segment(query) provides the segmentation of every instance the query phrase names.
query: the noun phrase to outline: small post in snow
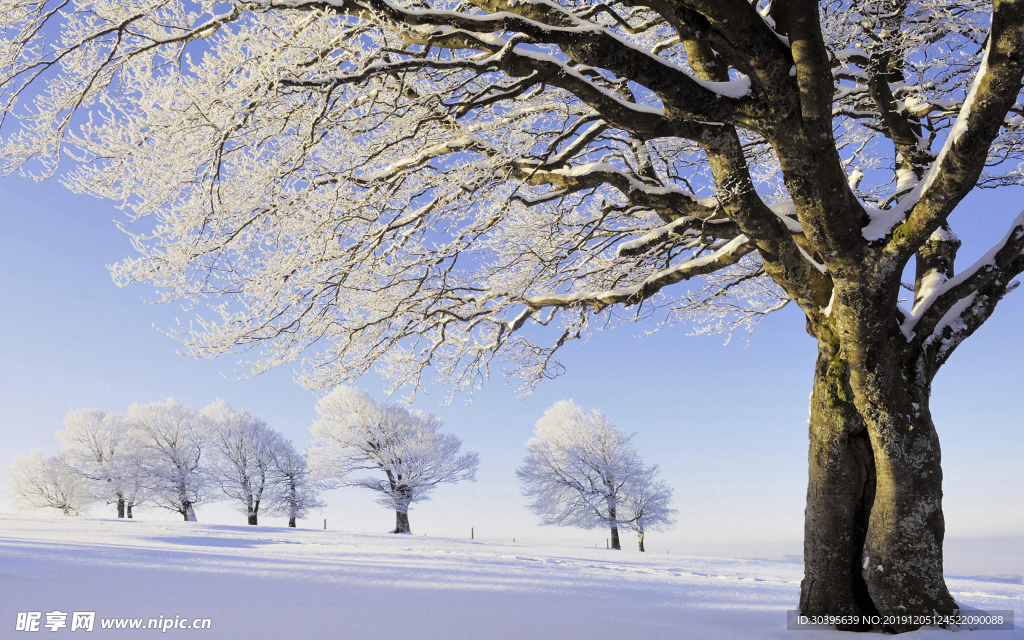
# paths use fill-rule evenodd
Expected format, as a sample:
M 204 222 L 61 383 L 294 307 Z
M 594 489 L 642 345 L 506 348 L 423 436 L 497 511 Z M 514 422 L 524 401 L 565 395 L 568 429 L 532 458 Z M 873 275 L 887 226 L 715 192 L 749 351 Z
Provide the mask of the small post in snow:
M 324 519 L 324 530 L 328 529 L 327 528 L 326 523 L 326 519 Z
M 471 527 L 471 540 L 475 539 L 475 536 L 474 529 L 475 528 Z
M 610 539 L 606 538 L 606 549 L 610 548 L 609 540 Z

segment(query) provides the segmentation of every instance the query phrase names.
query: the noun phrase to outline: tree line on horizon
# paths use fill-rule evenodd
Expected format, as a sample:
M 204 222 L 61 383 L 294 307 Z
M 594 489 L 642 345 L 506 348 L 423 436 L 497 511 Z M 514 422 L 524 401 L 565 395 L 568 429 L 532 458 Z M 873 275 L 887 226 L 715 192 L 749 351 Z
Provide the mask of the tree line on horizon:
M 144 504 L 178 513 L 187 521 L 196 521 L 196 505 L 226 499 L 237 505 L 252 526 L 258 524 L 260 514 L 288 516 L 289 527 L 325 504 L 319 497 L 322 491 L 342 487 L 361 487 L 378 493 L 378 503 L 396 511 L 395 533 L 411 533 L 408 514 L 411 504 L 426 500 L 438 485 L 475 480 L 480 458 L 476 452 L 460 453 L 462 440 L 441 430 L 443 420 L 431 413 L 376 400 L 360 389 L 342 385 L 319 401 L 311 431 L 314 441 L 306 452 L 298 451 L 291 440 L 245 409 L 237 412 L 227 400 L 217 400 L 199 411 L 176 400 L 132 404 L 124 415 L 86 408 L 69 411 L 57 436 L 63 446 L 56 454 L 19 454 L 5 474 L 6 493 L 19 507 L 59 509 L 64 515 L 76 514 L 95 504 L 115 505 L 117 518 L 133 518 L 133 510 Z M 660 478 L 658 465 L 647 466 L 630 441 L 632 436 L 617 429 L 598 411 L 587 413 L 570 400 L 552 405 L 536 423 L 534 435 L 526 444 L 528 455 L 516 473 L 530 509 L 547 525 L 611 529 L 611 548 L 620 550 L 619 527 L 637 532 L 639 551 L 644 551 L 644 532 L 672 527 L 676 511 L 669 506 L 673 490 Z
M 196 521 L 195 506 L 221 498 L 239 503 L 250 525 L 257 525 L 259 514 L 288 516 L 289 526 L 323 504 L 318 497 L 321 486 L 310 477 L 306 454 L 299 452 L 291 441 L 246 410 L 236 411 L 228 401 L 218 400 L 199 411 L 172 398 L 165 401 L 132 404 L 125 414 L 110 414 L 91 408 L 69 411 L 57 436 L 62 446 L 56 454 L 47 455 L 38 450 L 30 454 L 20 454 L 8 469 L 5 477 L 7 493 L 17 505 L 29 508 L 55 508 L 70 516 L 96 504 L 116 505 L 117 518 L 133 518 L 133 509 L 145 504 L 179 513 L 185 521 Z

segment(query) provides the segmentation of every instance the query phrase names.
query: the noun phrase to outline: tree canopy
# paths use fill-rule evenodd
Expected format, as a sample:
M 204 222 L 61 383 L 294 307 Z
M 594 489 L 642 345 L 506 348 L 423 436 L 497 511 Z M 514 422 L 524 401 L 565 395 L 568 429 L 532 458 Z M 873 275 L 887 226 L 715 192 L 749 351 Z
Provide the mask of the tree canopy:
M 210 356 L 259 345 L 254 372 L 306 354 L 305 383 L 322 388 L 353 379 L 378 362 L 395 383 L 417 385 L 427 365 L 456 389 L 478 384 L 496 358 L 524 388 L 560 370 L 554 351 L 630 305 L 669 322 L 698 320 L 715 329 L 751 323 L 790 300 L 826 325 L 835 281 L 875 281 L 878 301 L 935 368 L 984 320 L 1024 265 L 1021 219 L 981 262 L 953 277 L 947 216 L 970 189 L 1020 183 L 1020 2 L 784 2 L 762 5 L 733 0 L 655 3 L 359 1 L 217 3 L 8 0 L 3 18 L 7 38 L 1 55 L 6 168 L 54 172 L 62 157 L 78 162 L 64 178 L 72 188 L 123 202 L 138 253 L 114 268 L 116 281 L 156 284 L 161 300 L 213 298 L 214 311 L 178 333 L 196 355 Z M 899 274 L 916 252 L 920 257 L 913 310 L 898 306 Z M 696 277 L 704 279 L 693 288 L 668 286 Z

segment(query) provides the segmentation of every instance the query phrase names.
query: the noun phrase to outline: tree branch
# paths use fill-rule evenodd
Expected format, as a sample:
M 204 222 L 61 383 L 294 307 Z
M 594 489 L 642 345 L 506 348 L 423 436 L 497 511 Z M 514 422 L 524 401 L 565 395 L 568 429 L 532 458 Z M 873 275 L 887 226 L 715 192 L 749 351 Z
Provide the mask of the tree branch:
M 994 310 L 995 302 L 1005 294 L 1011 280 L 1020 273 L 1022 252 L 1024 252 L 1024 211 L 1015 220 L 1005 237 L 985 255 L 962 273 L 924 293 L 902 326 L 907 335 L 915 334 L 915 340 L 926 343 L 938 331 L 943 330 L 946 325 L 955 324 L 955 319 L 946 317 L 958 309 L 964 314 L 964 305 L 982 304 L 983 299 L 988 299 Z M 980 314 L 981 306 L 969 315 L 981 324 L 989 315 Z M 971 298 L 975 302 L 968 303 Z
M 569 308 L 587 306 L 599 311 L 610 305 L 619 304 L 636 304 L 654 295 L 664 287 L 702 275 L 710 273 L 737 262 L 745 255 L 755 249 L 746 237 L 741 235 L 728 242 L 709 255 L 684 261 L 660 272 L 653 274 L 637 285 L 604 291 L 569 294 L 554 294 L 529 296 L 523 299 L 530 312 L 548 307 Z M 516 331 L 525 321 L 529 314 L 525 312 L 509 323 L 509 329 Z
M 897 224 L 905 211 L 911 212 L 905 222 L 897 227 L 884 250 L 884 255 L 901 262 L 909 258 L 946 219 L 955 207 L 976 184 L 983 170 L 990 147 L 1021 90 L 1021 81 L 1024 76 L 1024 0 L 994 0 L 992 23 L 985 55 L 970 93 L 937 159 L 917 187 L 901 201 L 893 215 Z

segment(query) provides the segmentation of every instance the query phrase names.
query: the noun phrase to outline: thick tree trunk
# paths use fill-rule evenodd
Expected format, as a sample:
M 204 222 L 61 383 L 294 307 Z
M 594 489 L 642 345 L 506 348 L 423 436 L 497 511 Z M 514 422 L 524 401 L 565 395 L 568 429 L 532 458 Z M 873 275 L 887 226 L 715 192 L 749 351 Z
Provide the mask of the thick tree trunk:
M 872 615 L 877 613 L 861 574 L 861 556 L 875 490 L 875 479 L 873 455 L 865 426 L 852 402 L 848 371 L 838 352 L 838 344 L 820 343 L 810 407 L 809 428 L 809 477 L 805 515 L 804 553 L 805 575 L 801 585 L 800 609 L 806 615 Z M 858 624 L 848 629 L 864 628 Z
M 644 532 L 639 530 L 638 535 L 638 546 L 640 552 L 645 552 L 644 543 Z
M 197 520 L 193 507 L 192 502 L 182 502 L 182 512 L 185 522 L 196 522 Z
M 132 510 L 133 506 L 133 503 L 129 502 L 127 503 L 126 504 L 126 510 L 128 520 L 133 518 Z
M 248 519 L 248 525 L 257 525 L 258 523 L 258 514 L 256 513 L 250 513 L 248 516 L 247 521 Z
M 288 523 L 288 527 L 293 528 L 297 527 L 296 526 L 296 518 L 294 517 L 290 517 Z
M 805 576 L 801 586 L 800 610 L 807 615 L 860 615 L 906 616 L 951 613 L 956 607 L 942 578 L 942 545 L 944 526 L 941 508 L 941 475 L 939 443 L 927 409 L 928 385 L 917 381 L 890 352 L 895 341 L 880 347 L 871 346 L 854 355 L 852 364 L 838 344 L 821 340 L 810 409 L 809 479 L 805 517 Z M 921 625 L 897 624 L 886 627 L 891 632 L 909 631 Z
M 944 519 L 941 506 L 942 492 L 939 442 L 925 401 L 916 404 L 918 408 L 903 415 L 904 421 L 889 421 L 870 431 L 877 472 L 876 494 L 864 547 L 862 571 L 872 598 L 881 614 L 951 614 L 957 607 L 947 588 L 943 576 Z M 889 630 L 897 632 L 912 630 L 921 625 L 892 625 Z
M 117 515 L 118 518 L 125 518 L 125 501 L 123 496 L 118 496 L 117 503 L 116 501 Z
M 617 526 L 613 526 L 611 529 L 611 549 L 621 550 L 621 548 L 619 536 L 619 532 Z
M 411 533 L 408 516 L 407 512 L 401 512 L 396 510 L 396 529 L 392 532 L 397 534 L 402 533 Z

